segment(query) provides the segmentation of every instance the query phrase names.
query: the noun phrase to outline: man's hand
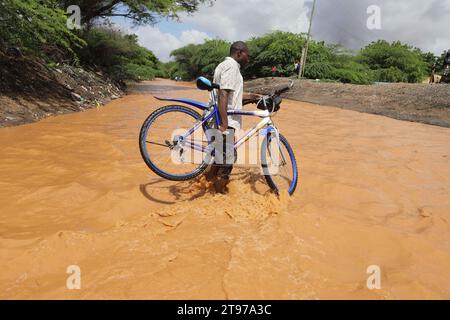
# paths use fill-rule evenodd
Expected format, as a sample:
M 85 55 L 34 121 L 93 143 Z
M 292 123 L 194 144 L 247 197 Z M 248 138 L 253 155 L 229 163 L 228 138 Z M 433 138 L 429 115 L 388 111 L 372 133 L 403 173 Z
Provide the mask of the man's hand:
M 228 130 L 228 123 L 225 124 L 223 123 L 219 126 L 219 130 L 223 133 Z
M 250 100 L 257 101 L 261 99 L 262 97 L 263 99 L 263 95 L 258 94 L 254 93 L 244 93 L 243 98 L 243 100 Z
M 259 94 L 255 94 L 257 93 L 253 94 L 253 99 L 255 100 L 259 100 L 263 98 L 263 95 Z

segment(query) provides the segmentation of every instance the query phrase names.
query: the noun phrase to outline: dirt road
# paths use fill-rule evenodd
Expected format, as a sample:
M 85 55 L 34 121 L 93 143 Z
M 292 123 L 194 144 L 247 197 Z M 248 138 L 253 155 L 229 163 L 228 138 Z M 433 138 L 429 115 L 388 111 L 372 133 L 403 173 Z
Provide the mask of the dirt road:
M 144 84 L 137 93 L 115 101 L 103 108 L 46 119 L 38 123 L 0 130 L 1 153 L 0 169 L 0 299 L 88 298 L 152 299 L 282 299 L 349 298 L 353 299 L 450 298 L 450 129 L 408 122 L 331 107 L 323 107 L 287 100 L 274 120 L 294 148 L 300 168 L 299 188 L 294 197 L 277 199 L 269 190 L 256 169 L 238 168 L 233 174 L 229 195 L 215 194 L 203 180 L 179 183 L 163 181 L 148 170 L 139 155 L 138 136 L 140 126 L 151 111 L 165 104 L 152 98 L 148 91 L 160 85 L 184 87 L 168 92 L 158 89 L 158 94 L 206 101 L 208 94 L 193 89 L 189 84 L 160 81 Z M 80 266 L 81 274 L 81 290 L 67 290 L 67 268 L 72 265 Z M 381 272 L 381 290 L 367 289 L 368 266 L 379 265 Z
M 327 83 L 310 80 L 296 80 L 293 89 L 283 96 L 292 100 L 330 106 L 378 115 L 383 115 L 394 119 L 434 125 L 450 128 L 450 85 L 438 84 L 382 83 L 370 85 L 358 85 L 338 83 Z M 261 93 L 269 92 L 274 88 L 283 88 L 288 82 L 287 78 L 262 78 L 246 82 L 249 91 Z

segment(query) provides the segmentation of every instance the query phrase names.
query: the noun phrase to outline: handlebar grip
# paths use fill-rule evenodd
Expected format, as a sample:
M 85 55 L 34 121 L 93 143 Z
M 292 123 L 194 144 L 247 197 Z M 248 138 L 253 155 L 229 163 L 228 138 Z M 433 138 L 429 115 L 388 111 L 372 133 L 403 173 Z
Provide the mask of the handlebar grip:
M 247 99 L 243 100 L 243 105 L 246 105 L 251 104 L 256 102 L 255 100 L 251 99 Z
M 281 89 L 277 91 L 276 92 L 277 95 L 281 94 L 290 90 L 290 89 L 291 88 L 287 87 L 283 89 Z

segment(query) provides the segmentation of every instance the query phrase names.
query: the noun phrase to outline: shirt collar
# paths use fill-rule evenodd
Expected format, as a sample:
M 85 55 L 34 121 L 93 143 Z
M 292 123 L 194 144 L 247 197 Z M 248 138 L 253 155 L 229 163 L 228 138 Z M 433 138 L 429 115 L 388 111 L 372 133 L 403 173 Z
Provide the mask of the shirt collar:
M 226 60 L 228 60 L 232 61 L 237 65 L 239 69 L 241 68 L 240 64 L 233 58 L 231 57 L 227 57 Z

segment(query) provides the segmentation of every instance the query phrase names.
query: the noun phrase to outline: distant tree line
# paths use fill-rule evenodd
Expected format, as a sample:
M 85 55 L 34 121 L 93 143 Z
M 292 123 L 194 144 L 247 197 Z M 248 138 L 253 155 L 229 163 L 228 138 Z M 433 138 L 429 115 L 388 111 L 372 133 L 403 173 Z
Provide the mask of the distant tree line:
M 421 82 L 430 75 L 433 68 L 439 73 L 442 69 L 444 55 L 438 57 L 431 53 L 425 53 L 418 49 L 402 43 L 398 41 L 390 43 L 383 40 L 379 40 L 368 45 L 364 48 L 357 52 L 353 52 L 339 45 L 334 45 L 316 41 L 310 43 L 305 69 L 305 77 L 307 78 L 358 84 L 367 84 L 375 82 L 407 82 L 414 83 Z M 301 53 L 306 41 L 306 35 L 287 32 L 276 31 L 260 37 L 256 37 L 247 41 L 250 50 L 251 62 L 243 72 L 245 78 L 250 79 L 254 77 L 267 77 L 272 76 L 272 67 L 276 66 L 278 75 L 285 77 L 295 76 L 294 63 L 300 60 Z M 178 77 L 189 80 L 201 75 L 212 77 L 215 66 L 223 60 L 228 54 L 230 43 L 222 40 L 206 40 L 203 44 L 187 46 L 176 50 L 171 53 L 174 61 L 163 65 L 165 76 L 172 78 Z

